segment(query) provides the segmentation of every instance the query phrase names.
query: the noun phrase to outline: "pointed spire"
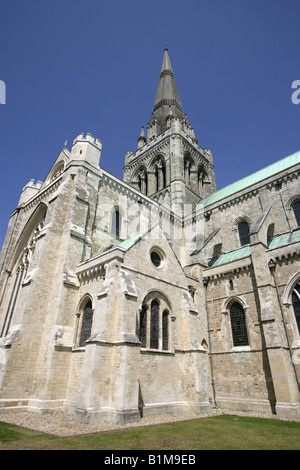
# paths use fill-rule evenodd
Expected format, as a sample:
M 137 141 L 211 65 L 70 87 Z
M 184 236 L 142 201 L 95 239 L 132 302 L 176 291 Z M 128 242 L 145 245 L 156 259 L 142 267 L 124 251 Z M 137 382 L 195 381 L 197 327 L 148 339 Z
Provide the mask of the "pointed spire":
M 167 45 L 164 50 L 164 55 L 155 100 L 151 120 L 157 119 L 161 127 L 161 132 L 165 131 L 167 117 L 171 114 L 175 117 L 180 118 L 184 117 L 184 115 L 172 68 L 168 52 Z

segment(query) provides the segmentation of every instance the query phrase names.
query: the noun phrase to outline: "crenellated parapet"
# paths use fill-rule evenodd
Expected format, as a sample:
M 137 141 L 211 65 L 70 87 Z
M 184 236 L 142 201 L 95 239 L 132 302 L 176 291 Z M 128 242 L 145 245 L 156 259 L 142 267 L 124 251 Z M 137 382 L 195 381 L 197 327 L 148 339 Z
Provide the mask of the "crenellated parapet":
M 95 138 L 91 133 L 87 133 L 85 137 L 84 133 L 81 133 L 74 139 L 70 156 L 70 160 L 83 160 L 88 162 L 92 165 L 98 168 L 99 167 L 100 159 L 102 148 L 102 143 L 99 139 Z

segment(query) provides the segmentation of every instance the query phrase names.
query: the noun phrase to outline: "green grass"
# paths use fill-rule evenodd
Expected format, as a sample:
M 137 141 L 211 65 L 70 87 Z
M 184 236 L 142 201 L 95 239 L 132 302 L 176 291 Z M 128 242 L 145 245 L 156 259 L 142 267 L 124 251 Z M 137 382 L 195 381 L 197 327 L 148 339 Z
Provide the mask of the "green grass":
M 281 421 L 276 419 L 265 419 L 227 415 L 221 416 L 148 426 L 68 437 L 57 437 L 0 422 L 0 450 L 14 450 L 21 449 L 44 450 L 175 450 L 300 450 L 300 422 Z

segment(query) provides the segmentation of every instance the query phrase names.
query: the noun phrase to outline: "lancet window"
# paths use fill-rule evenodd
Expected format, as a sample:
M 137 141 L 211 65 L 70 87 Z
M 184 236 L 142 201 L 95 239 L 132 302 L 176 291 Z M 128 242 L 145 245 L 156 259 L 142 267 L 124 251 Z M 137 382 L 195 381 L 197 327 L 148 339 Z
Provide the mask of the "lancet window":
M 112 217 L 111 232 L 118 238 L 119 238 L 121 233 L 122 217 L 121 213 L 120 213 L 119 209 L 115 209 L 112 215 Z
M 249 225 L 247 221 L 241 221 L 238 225 L 238 230 L 240 241 L 241 247 L 250 243 L 250 232 Z
M 205 185 L 208 184 L 209 184 L 208 177 L 207 173 L 202 164 L 198 168 L 197 176 L 198 184 L 198 191 L 201 197 L 205 196 Z
M 93 311 L 92 302 L 90 297 L 85 297 L 80 305 L 79 311 L 77 314 L 76 330 L 75 337 L 75 347 L 86 347 L 86 341 L 90 338 L 92 329 L 93 319 Z
M 294 214 L 297 225 L 298 226 L 300 226 L 300 199 L 297 199 L 292 205 L 292 207 Z
M 80 334 L 79 347 L 81 347 L 85 346 L 85 343 L 90 336 L 92 327 L 93 315 L 92 303 L 89 299 L 86 304 L 82 313 L 81 332 Z
M 191 173 L 191 163 L 189 159 L 187 158 L 185 158 L 184 165 L 184 169 L 185 183 L 188 187 L 190 184 L 191 176 L 190 171 Z
M 159 304 L 157 300 L 153 300 L 151 304 L 150 325 L 150 348 L 153 349 L 158 349 L 159 343 Z
M 294 312 L 295 317 L 298 329 L 299 335 L 300 333 L 300 281 L 298 281 L 293 290 L 292 297 L 292 301 Z
M 244 310 L 242 306 L 239 302 L 234 302 L 230 308 L 230 319 L 232 335 L 233 343 L 234 347 L 240 346 L 244 346 L 249 345 L 248 334 L 247 330 L 245 314 Z
M 161 190 L 165 188 L 166 186 L 166 170 L 165 163 L 163 157 L 159 157 L 156 161 L 153 168 L 154 168 L 155 184 L 155 188 L 156 192 Z
M 137 177 L 138 181 L 138 188 L 142 193 L 147 195 L 148 191 L 148 177 L 147 172 L 145 169 L 141 169 L 141 171 L 139 172 Z

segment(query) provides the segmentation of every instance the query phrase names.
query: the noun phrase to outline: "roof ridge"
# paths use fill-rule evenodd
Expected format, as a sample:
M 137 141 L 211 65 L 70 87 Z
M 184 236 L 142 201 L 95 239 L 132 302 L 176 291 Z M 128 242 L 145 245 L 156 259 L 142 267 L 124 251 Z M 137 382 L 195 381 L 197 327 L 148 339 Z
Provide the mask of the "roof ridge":
M 273 163 L 236 181 L 222 188 L 199 202 L 197 205 L 200 204 L 205 206 L 211 203 L 216 202 L 224 198 L 250 186 L 282 171 L 289 168 L 294 165 L 300 162 L 300 150 Z M 290 163 L 283 167 L 279 165 L 290 160 L 296 160 L 294 161 L 290 161 Z M 239 186 L 242 182 L 246 182 L 248 179 L 249 183 L 243 186 Z M 238 187 L 228 194 L 227 192 L 230 188 L 234 188 L 236 186 Z M 274 171 L 277 166 L 277 170 L 273 172 L 268 172 L 269 169 L 274 169 Z M 261 174 L 261 178 L 254 178 Z M 226 193 L 223 197 L 222 192 Z M 222 197 L 218 197 L 218 195 Z

